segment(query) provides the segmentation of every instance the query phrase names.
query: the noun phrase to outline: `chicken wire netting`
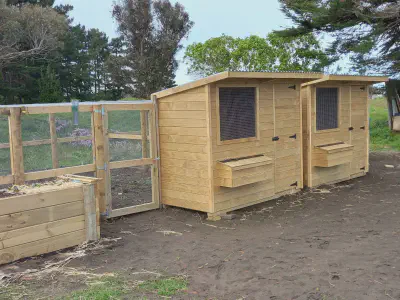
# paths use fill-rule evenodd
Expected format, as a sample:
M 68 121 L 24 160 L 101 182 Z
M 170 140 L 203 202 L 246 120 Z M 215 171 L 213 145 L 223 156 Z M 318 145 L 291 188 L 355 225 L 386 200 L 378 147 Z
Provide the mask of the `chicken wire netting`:
M 219 88 L 219 105 L 220 127 L 220 137 L 221 141 L 233 140 L 243 138 L 256 137 L 256 88 L 252 87 L 236 87 L 222 88 Z
M 338 88 L 317 88 L 316 95 L 316 122 L 317 130 L 325 130 L 338 128 Z

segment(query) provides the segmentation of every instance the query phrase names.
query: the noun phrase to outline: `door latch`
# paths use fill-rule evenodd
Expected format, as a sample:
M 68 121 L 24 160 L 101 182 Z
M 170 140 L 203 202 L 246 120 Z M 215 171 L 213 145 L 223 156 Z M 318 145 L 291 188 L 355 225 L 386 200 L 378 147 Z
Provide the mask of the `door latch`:
M 297 134 L 293 134 L 295 135 L 289 136 L 289 138 L 296 139 L 297 139 Z

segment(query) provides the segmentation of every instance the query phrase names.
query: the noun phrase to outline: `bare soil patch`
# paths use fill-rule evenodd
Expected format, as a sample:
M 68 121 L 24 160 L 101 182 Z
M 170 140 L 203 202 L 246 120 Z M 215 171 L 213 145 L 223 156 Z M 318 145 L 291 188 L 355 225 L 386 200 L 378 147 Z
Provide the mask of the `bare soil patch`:
M 351 299 L 400 299 L 400 153 L 372 153 L 371 158 L 371 170 L 367 176 L 331 186 L 326 186 L 282 198 L 238 211 L 236 219 L 216 222 L 206 222 L 204 214 L 175 208 L 171 208 L 139 214 L 114 220 L 103 224 L 102 233 L 105 238 L 122 238 L 113 246 L 70 261 L 68 267 L 100 274 L 114 272 L 121 274 L 129 280 L 141 280 L 155 273 L 173 276 L 188 275 L 189 287 L 187 292 L 172 299 L 302 299 L 306 300 Z M 41 296 L 60 294 L 82 287 L 82 281 L 69 276 L 54 276 L 49 280 L 34 283 Z M 0 267 L 0 273 L 39 267 L 55 256 L 40 258 Z M 135 299 L 141 296 L 139 292 L 131 297 Z M 384 165 L 394 165 L 393 169 Z

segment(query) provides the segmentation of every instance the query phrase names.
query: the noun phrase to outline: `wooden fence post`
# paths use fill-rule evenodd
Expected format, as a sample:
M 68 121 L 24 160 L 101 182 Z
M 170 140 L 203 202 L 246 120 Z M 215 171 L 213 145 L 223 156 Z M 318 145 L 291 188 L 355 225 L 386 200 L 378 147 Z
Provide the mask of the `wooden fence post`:
M 98 190 L 98 197 L 99 207 L 100 213 L 106 213 L 106 185 L 107 177 L 106 179 L 105 160 L 105 150 L 104 137 L 103 116 L 103 112 L 102 105 L 94 105 L 92 114 L 93 124 L 93 139 L 94 143 L 92 147 L 94 147 L 95 157 L 96 173 L 96 177 L 103 180 L 98 184 L 97 192 Z
M 98 239 L 98 233 L 96 207 L 96 198 L 94 184 L 84 184 L 83 187 L 84 203 L 85 219 L 86 241 L 94 241 Z
M 142 150 L 142 158 L 146 158 L 148 157 L 147 132 L 147 118 L 148 116 L 147 111 L 140 111 L 141 124 Z
M 158 141 L 159 137 L 158 130 L 158 123 L 157 104 L 157 100 L 156 96 L 152 95 L 151 99 L 153 102 L 153 109 L 149 113 L 149 120 L 150 126 L 149 124 L 150 134 L 150 157 L 156 161 L 152 166 L 151 172 L 152 182 L 152 186 L 153 202 L 158 206 L 160 206 L 161 195 L 160 190 L 161 192 L 160 185 L 160 171 L 159 148 Z
M 14 178 L 14 184 L 20 185 L 24 184 L 25 177 L 24 170 L 23 147 L 22 143 L 21 120 L 21 108 L 15 107 L 10 108 L 9 123 L 9 131 L 10 149 L 10 153 L 12 174 Z
M 50 113 L 49 116 L 50 135 L 51 139 L 51 147 L 52 159 L 52 163 L 53 169 L 55 169 L 59 168 L 58 154 L 57 147 L 57 137 L 56 126 L 55 117 L 54 113 Z

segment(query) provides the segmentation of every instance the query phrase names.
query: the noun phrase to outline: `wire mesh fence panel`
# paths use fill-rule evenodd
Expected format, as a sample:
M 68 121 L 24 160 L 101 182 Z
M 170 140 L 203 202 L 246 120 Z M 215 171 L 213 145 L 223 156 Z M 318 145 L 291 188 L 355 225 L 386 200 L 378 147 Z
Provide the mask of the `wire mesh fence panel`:
M 113 133 L 132 132 L 139 134 L 141 129 L 140 111 L 124 110 L 126 111 L 112 111 L 108 112 L 108 131 Z
M 82 112 L 78 114 L 78 119 L 75 121 L 72 113 L 63 113 L 55 114 L 55 120 L 54 120 L 57 139 L 57 153 L 58 167 L 60 168 L 84 165 L 93 163 L 92 127 L 91 118 L 91 112 Z M 76 139 L 73 141 L 65 141 L 65 139 Z
M 151 172 L 149 166 L 141 166 L 137 167 L 131 167 L 111 170 L 111 185 L 112 205 L 112 209 L 116 209 L 140 205 L 152 202 L 152 185 Z
M 24 168 L 25 172 L 31 172 L 52 169 L 52 162 L 51 145 L 46 145 L 28 146 L 24 146 L 23 148 Z
M 11 174 L 11 170 L 10 153 L 9 145 L 5 146 L 3 147 L 5 148 L 0 148 L 0 176 L 3 176 Z M 8 120 L 8 116 L 0 115 L 0 144 L 8 144 L 9 142 L 9 133 Z
M 138 159 L 142 158 L 142 145 L 140 140 L 117 139 L 109 139 L 109 145 L 110 161 L 116 161 L 129 160 Z
M 50 138 L 49 115 L 47 114 L 36 114 L 32 115 L 21 115 L 21 121 L 22 141 L 28 141 L 45 140 Z
M 72 113 L 59 113 L 55 114 L 55 123 L 57 135 L 57 138 L 72 137 L 89 136 L 92 134 L 91 129 L 92 126 L 91 121 L 91 112 L 80 112 L 78 115 L 78 119 L 76 123 L 73 121 L 75 121 Z
M 83 141 L 66 142 L 58 143 L 57 147 L 59 168 L 71 167 L 76 166 L 91 164 L 93 163 L 93 159 L 92 142 L 91 140 L 81 140 Z

